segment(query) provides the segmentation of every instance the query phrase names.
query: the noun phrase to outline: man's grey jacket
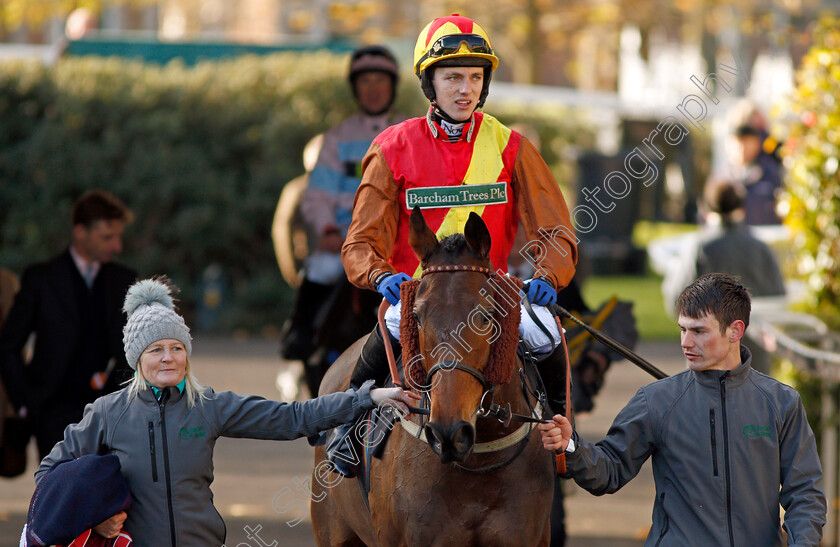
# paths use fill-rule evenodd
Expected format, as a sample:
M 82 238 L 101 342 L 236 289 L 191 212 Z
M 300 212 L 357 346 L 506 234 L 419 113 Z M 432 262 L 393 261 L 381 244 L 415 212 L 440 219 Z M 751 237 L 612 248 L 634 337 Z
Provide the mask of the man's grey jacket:
M 651 456 L 657 496 L 646 546 L 694 545 L 727 546 L 760 545 L 783 545 L 778 506 L 786 508 L 784 523 L 789 545 L 819 545 L 826 518 L 826 502 L 822 486 L 822 472 L 814 437 L 797 391 L 751 368 L 749 351 L 741 347 L 742 365 L 731 371 L 685 371 L 641 388 L 616 418 L 606 437 L 595 445 L 575 436 L 576 450 L 566 456 L 568 473 L 580 486 L 597 495 L 615 492 L 635 476 L 647 459 Z

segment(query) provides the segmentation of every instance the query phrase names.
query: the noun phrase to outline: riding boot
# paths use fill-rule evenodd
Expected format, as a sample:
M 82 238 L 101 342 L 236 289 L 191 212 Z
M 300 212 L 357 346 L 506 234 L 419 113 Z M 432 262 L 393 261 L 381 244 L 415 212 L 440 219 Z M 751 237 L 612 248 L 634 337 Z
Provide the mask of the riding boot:
M 358 474 L 361 461 L 361 447 L 354 430 L 356 422 L 349 422 L 330 430 L 326 437 L 326 458 L 332 465 L 334 470 L 344 476 L 352 478 Z M 376 385 L 382 385 L 387 377 L 389 372 L 386 350 L 378 327 L 375 327 L 363 347 L 350 379 L 350 388 L 357 389 L 368 380 L 374 380 Z M 389 342 L 399 348 L 399 343 L 389 334 Z
M 283 359 L 292 360 L 302 360 L 306 361 L 315 350 L 314 339 L 314 330 L 313 323 L 315 316 L 329 294 L 331 286 L 316 283 L 304 278 L 302 283 L 296 294 L 295 302 L 289 318 L 284 326 L 281 336 L 280 354 Z
M 364 345 L 350 378 L 350 387 L 357 389 L 366 381 L 371 379 L 375 381 L 375 385 L 383 386 L 390 371 L 386 350 L 380 330 L 376 325 Z M 388 332 L 388 337 L 394 351 L 395 358 L 401 351 L 399 342 Z
M 564 348 L 558 344 L 552 352 L 538 358 L 537 367 L 545 387 L 547 400 L 552 414 L 565 414 L 566 408 L 566 374 L 567 368 Z

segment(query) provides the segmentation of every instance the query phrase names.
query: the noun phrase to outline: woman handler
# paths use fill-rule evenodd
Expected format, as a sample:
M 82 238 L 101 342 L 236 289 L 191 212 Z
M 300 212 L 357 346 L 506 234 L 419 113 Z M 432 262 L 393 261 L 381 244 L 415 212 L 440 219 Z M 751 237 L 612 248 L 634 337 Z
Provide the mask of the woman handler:
M 191 337 L 182 317 L 175 312 L 169 286 L 157 279 L 139 281 L 128 290 L 124 308 L 128 318 L 124 331 L 124 347 L 128 363 L 137 371 L 129 385 L 120 391 L 100 398 L 86 407 L 83 419 L 66 430 L 64 438 L 42 462 L 35 476 L 37 484 L 55 462 L 88 454 L 116 454 L 119 458 L 122 472 L 134 497 L 130 512 L 116 515 L 95 529 L 101 536 L 114 537 L 122 523 L 138 547 L 223 545 L 226 526 L 214 506 L 210 486 L 213 480 L 213 451 L 217 437 L 250 438 L 284 440 L 316 435 L 321 431 L 354 419 L 386 400 L 404 412 L 415 396 L 398 388 L 372 389 L 372 381 L 355 390 L 328 395 L 300 403 L 275 402 L 254 396 L 243 396 L 230 392 L 217 393 L 199 385 L 190 367 Z

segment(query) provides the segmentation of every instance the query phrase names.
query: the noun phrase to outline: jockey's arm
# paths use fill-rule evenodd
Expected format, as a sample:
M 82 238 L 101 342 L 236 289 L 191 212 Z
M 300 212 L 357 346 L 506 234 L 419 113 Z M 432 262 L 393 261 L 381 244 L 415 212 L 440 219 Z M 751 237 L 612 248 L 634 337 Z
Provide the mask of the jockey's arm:
M 337 144 L 334 131 L 328 131 L 324 136 L 323 144 L 314 168 L 308 175 L 308 185 L 302 196 L 300 204 L 300 212 L 304 221 L 319 238 L 329 232 L 329 227 L 336 226 L 336 212 L 343 175 L 341 171 L 342 167 L 338 158 Z
M 386 163 L 378 144 L 374 143 L 368 151 L 362 163 L 363 174 L 362 181 L 355 196 L 352 219 L 342 250 L 342 261 L 349 280 L 357 287 L 374 290 L 374 280 L 384 272 L 397 273 L 388 261 L 391 255 L 396 237 L 399 215 L 399 189 Z
M 558 185 L 551 172 L 539 153 L 529 141 L 522 137 L 513 175 L 514 190 L 518 200 L 518 207 L 527 242 L 524 249 L 514 249 L 515 252 L 527 253 L 527 260 L 531 261 L 535 271 L 534 278 L 546 277 L 558 291 L 567 286 L 574 274 L 577 260 L 577 239 L 574 234 L 567 205 Z

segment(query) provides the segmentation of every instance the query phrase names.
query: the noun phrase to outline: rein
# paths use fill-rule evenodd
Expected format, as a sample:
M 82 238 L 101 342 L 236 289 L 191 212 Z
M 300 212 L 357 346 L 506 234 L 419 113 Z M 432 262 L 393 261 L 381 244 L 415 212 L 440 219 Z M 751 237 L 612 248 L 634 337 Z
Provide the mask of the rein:
M 384 298 L 378 309 L 378 324 L 385 348 L 392 380 L 395 386 L 404 387 L 399 375 L 393 350 L 389 341 L 389 333 L 386 326 L 384 317 L 386 312 L 390 306 L 390 303 Z

